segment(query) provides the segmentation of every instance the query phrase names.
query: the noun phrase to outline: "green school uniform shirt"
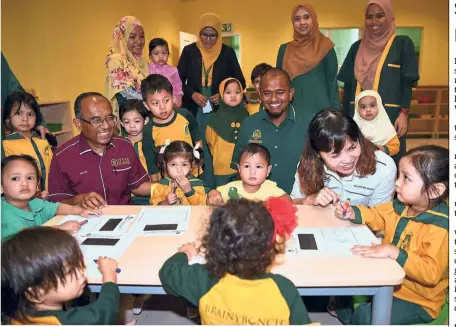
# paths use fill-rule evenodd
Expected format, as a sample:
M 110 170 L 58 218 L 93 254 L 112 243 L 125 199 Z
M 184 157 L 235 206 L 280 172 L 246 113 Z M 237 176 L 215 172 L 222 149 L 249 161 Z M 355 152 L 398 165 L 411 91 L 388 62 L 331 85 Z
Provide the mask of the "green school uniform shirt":
M 292 103 L 297 110 L 302 110 L 309 114 L 311 118 L 321 110 L 329 108 L 341 109 L 337 80 L 337 68 L 338 70 L 337 57 L 333 47 L 318 65 L 308 72 L 297 76 L 292 81 L 292 86 L 295 90 Z M 287 44 L 282 44 L 279 49 L 277 60 L 276 67 L 282 69 L 283 65 L 283 59 Z
M 296 288 L 290 280 L 280 275 L 267 273 L 254 279 L 245 279 L 229 274 L 218 280 L 210 276 L 204 265 L 199 264 L 189 265 L 186 253 L 177 253 L 166 261 L 159 273 L 160 280 L 166 292 L 176 296 L 180 296 L 199 308 L 202 324 L 241 325 L 296 325 L 310 323 L 308 313 Z
M 272 169 L 269 179 L 277 183 L 276 185 L 290 195 L 294 181 L 296 169 L 300 156 L 303 152 L 306 139 L 307 130 L 312 117 L 307 113 L 302 110 L 295 110 L 293 105 L 289 105 L 286 118 L 278 127 L 273 123 L 270 120 L 267 112 L 263 110 L 245 119 L 240 129 L 236 144 L 233 153 L 231 168 L 236 169 L 240 159 L 240 154 L 248 143 L 259 143 L 266 147 L 270 152 Z
M 155 123 L 152 118 L 145 126 L 143 130 L 142 149 L 147 165 L 147 170 L 150 175 L 154 175 L 160 171 L 157 164 L 157 147 L 163 146 L 168 139 L 170 142 L 178 140 L 188 142 L 193 148 L 194 144 L 202 140 L 202 135 L 199 128 L 198 123 L 191 113 L 187 109 L 181 108 L 179 109 L 174 109 L 174 117 L 167 123 L 163 124 Z
M 38 324 L 50 325 L 52 324 L 71 325 L 113 325 L 115 322 L 119 311 L 120 297 L 120 293 L 117 284 L 110 282 L 108 282 L 103 284 L 97 300 L 90 304 L 85 306 L 72 308 L 67 311 L 61 310 L 49 310 L 37 312 L 34 316 L 28 318 Z
M 22 229 L 31 227 L 40 226 L 55 216 L 56 211 L 60 204 L 42 200 L 40 199 L 32 199 L 29 203 L 30 212 L 20 209 L 6 202 L 5 198 L 2 198 L 1 213 L 1 237 L 2 241 L 6 238 L 17 233 Z
M 412 93 L 412 87 L 416 84 L 419 79 L 418 63 L 413 42 L 408 36 L 395 35 L 391 43 L 386 46 L 380 62 L 381 72 L 377 72 L 379 78 L 374 81 L 373 89 L 379 93 L 382 99 L 383 104 L 393 125 L 398 116 L 401 108 L 409 109 Z M 361 41 L 361 39 L 352 45 L 342 66 L 338 75 L 338 80 L 344 82 L 344 95 L 342 103 L 343 112 L 353 118 L 354 115 L 354 102 L 357 92 L 361 91 L 355 78 L 354 71 L 356 57 Z

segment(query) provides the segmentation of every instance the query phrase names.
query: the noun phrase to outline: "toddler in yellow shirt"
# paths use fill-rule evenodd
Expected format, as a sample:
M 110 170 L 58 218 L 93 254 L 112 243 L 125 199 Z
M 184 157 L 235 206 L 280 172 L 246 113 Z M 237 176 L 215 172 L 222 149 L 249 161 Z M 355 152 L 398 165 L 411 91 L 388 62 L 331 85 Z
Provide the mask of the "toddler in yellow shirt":
M 217 188 L 218 194 L 211 200 L 212 204 L 222 204 L 226 202 L 230 199 L 243 198 L 250 200 L 263 201 L 270 197 L 282 197 L 289 198 L 288 194 L 277 186 L 276 182 L 271 181 L 267 179 L 272 169 L 270 162 L 270 154 L 267 148 L 260 144 L 254 143 L 249 143 L 241 153 L 238 169 L 240 180 L 234 181 Z

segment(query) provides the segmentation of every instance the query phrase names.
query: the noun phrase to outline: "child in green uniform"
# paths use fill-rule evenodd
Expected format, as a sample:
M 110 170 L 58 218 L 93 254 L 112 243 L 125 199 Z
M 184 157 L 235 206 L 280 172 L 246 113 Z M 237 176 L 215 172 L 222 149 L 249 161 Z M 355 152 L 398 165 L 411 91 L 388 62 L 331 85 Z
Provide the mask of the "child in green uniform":
M 270 162 L 270 154 L 267 148 L 260 144 L 256 143 L 249 143 L 243 150 L 240 155 L 240 161 L 238 169 L 240 180 L 234 181 L 217 188 L 218 194 L 218 199 L 214 196 L 215 203 L 210 204 L 221 204 L 226 203 L 229 199 L 238 198 L 244 198 L 257 201 L 264 201 L 270 197 L 284 197 L 289 199 L 289 196 L 282 189 L 278 187 L 276 183 L 267 179 L 272 169 Z
M 147 165 L 145 157 L 143 151 L 143 145 L 142 143 L 144 126 L 148 123 L 150 118 L 150 114 L 144 106 L 140 100 L 133 99 L 129 100 L 126 100 L 120 108 L 120 114 L 121 124 L 127 134 L 127 138 L 130 140 L 134 147 L 135 151 L 139 158 L 145 170 L 147 171 Z
M 355 246 L 352 251 L 355 254 L 370 258 L 389 258 L 398 262 L 405 270 L 405 278 L 402 284 L 394 289 L 392 305 L 391 325 L 421 324 L 427 323 L 438 317 L 445 303 L 449 285 L 449 274 L 448 270 L 449 260 L 449 210 L 448 205 L 449 179 L 449 151 L 444 148 L 430 145 L 416 148 L 406 153 L 399 163 L 399 175 L 395 185 L 397 200 L 371 207 L 359 206 L 351 207 L 338 203 L 335 213 L 337 217 L 368 225 L 374 231 L 384 230 L 385 235 L 381 245 Z M 367 325 L 371 323 L 372 306 L 370 302 L 360 304 L 353 312 L 351 304 L 336 311 L 343 324 L 356 324 Z
M 261 77 L 268 69 L 272 68 L 272 66 L 266 63 L 261 63 L 257 65 L 256 65 L 252 71 L 251 76 L 251 81 L 256 90 L 258 96 L 259 98 L 260 90 L 260 81 Z M 259 99 L 255 101 L 249 100 L 249 101 L 246 106 L 246 108 L 250 115 L 252 115 L 258 112 L 259 112 L 261 104 Z
M 73 206 L 61 203 L 53 203 L 43 200 L 34 197 L 39 187 L 39 172 L 36 160 L 27 155 L 12 155 L 3 160 L 1 166 L 1 182 L 3 194 L 1 206 L 1 238 L 2 240 L 18 232 L 24 228 L 37 226 L 41 225 L 56 215 L 80 215 L 86 217 L 90 215 L 100 215 L 101 211 L 84 209 L 78 206 Z M 80 223 L 76 221 L 70 221 L 54 227 L 73 232 L 76 232 L 80 227 Z
M 165 145 L 160 149 L 158 158 L 162 176 L 165 176 L 157 183 L 151 185 L 151 193 L 150 204 L 155 205 L 206 205 L 206 193 L 204 183 L 191 174 L 192 170 L 198 171 L 202 161 L 202 152 L 197 144 L 193 149 L 188 143 L 181 141 L 172 141 L 169 145 Z
M 95 302 L 83 307 L 76 307 L 65 311 L 63 307 L 66 302 L 78 298 L 83 292 L 87 282 L 83 255 L 75 238 L 70 234 L 64 231 L 48 227 L 35 227 L 23 230 L 3 243 L 1 249 L 2 264 L 1 269 L 1 303 L 2 319 L 4 324 L 77 325 L 109 325 L 114 323 L 119 310 L 119 300 L 120 294 L 117 284 L 117 263 L 114 259 L 103 257 L 98 258 L 98 268 L 102 275 L 102 287 L 98 298 Z
M 164 145 L 173 141 L 185 141 L 193 147 L 197 144 L 202 145 L 202 139 L 197 121 L 187 109 L 181 108 L 174 109 L 173 96 L 173 87 L 167 78 L 158 74 L 151 74 L 141 82 L 141 88 L 144 106 L 151 112 L 152 118 L 144 128 L 143 141 L 143 151 L 147 164 L 148 172 L 151 176 L 152 181 L 157 181 L 161 178 L 157 162 L 156 151 Z M 198 171 L 192 172 L 196 175 Z
M 209 118 L 206 130 L 206 141 L 213 159 L 213 165 L 215 184 L 217 186 L 226 184 L 236 171 L 230 167 L 234 148 L 240 128 L 245 118 L 249 116 L 242 99 L 242 84 L 234 78 L 227 78 L 220 84 L 219 91 L 222 96 L 218 110 Z
M 41 179 L 40 184 L 42 191 L 39 195 L 41 199 L 46 199 L 48 195 L 47 187 L 48 183 L 48 175 L 53 154 L 50 145 L 46 139 L 42 139 L 35 129 L 42 123 L 43 119 L 39 106 L 33 95 L 25 92 L 18 91 L 9 95 L 6 99 L 2 118 L 4 125 L 12 132 L 2 140 L 2 159 L 8 156 L 26 154 L 32 157 L 38 162 Z
M 166 292 L 183 298 L 200 308 L 201 324 L 216 324 L 229 325 L 233 324 L 274 325 L 305 324 L 310 322 L 307 311 L 297 290 L 293 283 L 283 276 L 269 272 L 278 255 L 284 255 L 286 241 L 297 225 L 296 208 L 290 201 L 280 198 L 269 198 L 265 204 L 244 199 L 231 200 L 225 205 L 214 210 L 210 216 L 208 229 L 202 239 L 201 248 L 205 254 L 206 263 L 189 265 L 189 261 L 195 258 L 198 252 L 193 243 L 183 245 L 178 252 L 166 261 L 159 273 L 160 280 Z
M 143 167 L 147 172 L 147 164 L 143 149 L 143 130 L 145 125 L 149 122 L 150 114 L 141 101 L 136 99 L 132 99 L 128 100 L 125 100 L 121 105 L 119 109 L 119 115 L 121 120 L 121 124 L 126 135 L 133 145 L 136 153 Z M 131 203 L 137 205 L 147 205 L 149 202 L 149 197 L 141 196 L 132 196 Z

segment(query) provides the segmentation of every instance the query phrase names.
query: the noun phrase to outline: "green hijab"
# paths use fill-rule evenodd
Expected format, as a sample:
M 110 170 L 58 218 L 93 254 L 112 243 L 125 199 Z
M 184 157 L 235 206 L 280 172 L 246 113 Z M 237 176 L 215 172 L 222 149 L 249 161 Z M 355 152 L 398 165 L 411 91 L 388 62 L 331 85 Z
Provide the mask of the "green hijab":
M 234 143 L 239 132 L 240 127 L 244 119 L 249 116 L 249 114 L 245 107 L 243 101 L 235 107 L 230 106 L 223 101 L 223 96 L 226 84 L 230 81 L 233 80 L 237 82 L 242 93 L 242 84 L 236 79 L 230 77 L 221 82 L 219 87 L 220 103 L 218 110 L 209 118 L 208 125 L 224 140 L 229 143 Z

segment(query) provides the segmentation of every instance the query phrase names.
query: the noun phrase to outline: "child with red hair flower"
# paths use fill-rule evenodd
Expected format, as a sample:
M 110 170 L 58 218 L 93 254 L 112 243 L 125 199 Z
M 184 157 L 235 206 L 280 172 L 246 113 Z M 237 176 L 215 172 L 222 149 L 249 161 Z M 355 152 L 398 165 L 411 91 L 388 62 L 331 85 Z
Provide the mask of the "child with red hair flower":
M 284 253 L 286 241 L 290 236 L 297 224 L 296 208 L 291 201 L 283 198 L 270 198 L 264 202 L 254 202 L 244 199 L 229 200 L 227 204 L 217 208 L 211 213 L 208 229 L 202 239 L 201 249 L 205 256 L 206 263 L 189 265 L 189 261 L 199 253 L 193 243 L 184 244 L 176 254 L 167 260 L 159 272 L 160 280 L 166 292 L 183 298 L 199 308 L 202 324 L 218 324 L 229 325 L 233 324 L 276 325 L 305 324 L 310 323 L 308 313 L 296 288 L 292 282 L 283 276 L 270 273 L 270 269 L 273 265 L 277 255 Z

